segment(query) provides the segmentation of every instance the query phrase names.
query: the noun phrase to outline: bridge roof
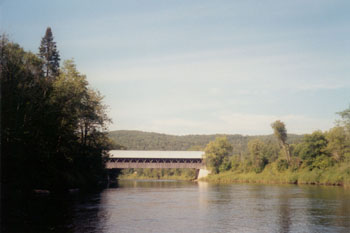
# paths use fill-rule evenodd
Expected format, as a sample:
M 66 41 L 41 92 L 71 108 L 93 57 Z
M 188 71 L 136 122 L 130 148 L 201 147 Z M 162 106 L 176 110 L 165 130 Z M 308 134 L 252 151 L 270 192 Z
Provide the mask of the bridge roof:
M 203 158 L 205 152 L 201 151 L 142 151 L 122 150 L 111 150 L 110 153 L 110 158 L 165 158 L 163 159 L 169 158 L 198 159 Z

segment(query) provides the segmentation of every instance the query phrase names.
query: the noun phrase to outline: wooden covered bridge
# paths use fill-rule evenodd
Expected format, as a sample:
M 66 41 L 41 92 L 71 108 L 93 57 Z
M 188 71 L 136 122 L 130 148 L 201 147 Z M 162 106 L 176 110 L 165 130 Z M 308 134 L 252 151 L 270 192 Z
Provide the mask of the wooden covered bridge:
M 189 168 L 198 169 L 198 178 L 205 177 L 208 173 L 203 158 L 205 153 L 202 151 L 140 151 L 118 150 L 111 150 L 109 159 L 106 165 L 108 169 L 112 169 L 141 168 Z

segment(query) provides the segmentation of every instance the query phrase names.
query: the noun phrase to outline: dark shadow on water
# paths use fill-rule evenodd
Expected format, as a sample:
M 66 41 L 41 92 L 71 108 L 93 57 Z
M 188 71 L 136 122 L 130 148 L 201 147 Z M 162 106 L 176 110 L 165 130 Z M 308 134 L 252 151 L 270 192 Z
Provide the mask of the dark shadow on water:
M 98 215 L 101 196 L 101 190 L 87 193 L 58 194 L 54 195 L 52 194 L 45 196 L 41 195 L 31 195 L 24 197 L 9 198 L 1 200 L 2 204 L 1 208 L 2 212 L 1 219 L 1 232 L 31 232 L 35 233 L 46 232 L 99 232 L 97 221 L 99 221 Z M 88 223 L 87 219 L 94 219 L 94 222 L 87 224 Z

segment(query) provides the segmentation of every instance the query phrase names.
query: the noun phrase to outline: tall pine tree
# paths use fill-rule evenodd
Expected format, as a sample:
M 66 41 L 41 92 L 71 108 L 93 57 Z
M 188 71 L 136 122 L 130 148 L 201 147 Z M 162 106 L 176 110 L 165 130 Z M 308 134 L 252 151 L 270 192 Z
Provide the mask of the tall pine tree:
M 45 36 L 42 38 L 40 47 L 39 48 L 39 56 L 43 61 L 43 67 L 44 75 L 46 78 L 51 80 L 58 76 L 59 70 L 59 64 L 60 58 L 59 53 L 56 47 L 56 43 L 53 39 L 53 35 L 50 27 L 49 26 L 46 30 Z

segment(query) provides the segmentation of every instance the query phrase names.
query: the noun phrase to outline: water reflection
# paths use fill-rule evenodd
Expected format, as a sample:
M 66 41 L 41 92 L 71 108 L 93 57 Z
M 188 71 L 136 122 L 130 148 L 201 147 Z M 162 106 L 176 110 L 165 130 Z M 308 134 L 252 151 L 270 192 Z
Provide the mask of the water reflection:
M 291 209 L 290 198 L 287 192 L 285 191 L 290 191 L 284 188 L 282 188 L 278 190 L 278 215 L 278 224 L 279 226 L 278 231 L 281 232 L 290 232 L 290 226 L 292 225 L 291 214 Z
M 200 210 L 202 214 L 206 214 L 206 211 L 208 207 L 208 190 L 209 184 L 206 182 L 200 181 L 196 184 L 198 184 L 198 205 Z
M 12 219 L 5 232 L 89 232 L 93 233 L 102 232 L 108 233 L 119 232 L 264 232 L 350 232 L 350 191 L 339 187 L 300 186 L 292 185 L 257 185 L 241 184 L 219 185 L 197 182 L 135 180 L 131 181 L 120 181 L 117 186 L 108 188 L 99 193 L 84 195 L 39 198 L 10 207 L 23 211 L 16 215 L 21 217 Z

